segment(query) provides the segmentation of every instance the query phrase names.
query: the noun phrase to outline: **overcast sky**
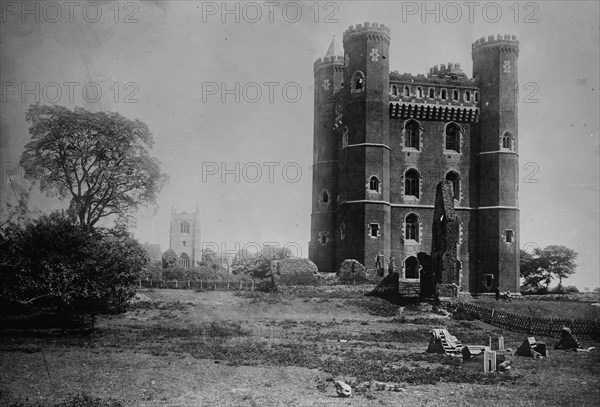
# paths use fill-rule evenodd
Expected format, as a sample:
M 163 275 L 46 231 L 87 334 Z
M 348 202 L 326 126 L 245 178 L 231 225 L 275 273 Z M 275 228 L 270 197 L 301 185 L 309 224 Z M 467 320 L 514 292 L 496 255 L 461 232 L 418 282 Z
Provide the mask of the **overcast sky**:
M 520 93 L 519 118 L 521 246 L 563 244 L 579 252 L 577 273 L 565 282 L 582 288 L 599 286 L 599 11 L 598 2 L 520 2 L 461 2 L 449 3 L 395 2 L 320 2 L 228 3 L 226 14 L 221 2 L 178 1 L 160 2 L 50 2 L 42 2 L 37 13 L 34 2 L 2 1 L 0 78 L 2 83 L 0 134 L 3 201 L 13 192 L 6 181 L 29 138 L 24 113 L 37 97 L 41 103 L 114 111 L 147 122 L 155 137 L 154 153 L 171 179 L 160 195 L 158 212 L 138 212 L 135 234 L 141 242 L 160 243 L 162 250 L 168 249 L 170 210 L 191 211 L 199 204 L 202 240 L 232 251 L 238 246 L 271 242 L 299 248 L 306 257 L 310 230 L 313 123 L 313 62 L 325 54 L 333 34 L 342 46 L 342 34 L 349 26 L 367 21 L 383 23 L 391 28 L 390 69 L 414 74 L 427 73 L 432 65 L 458 61 L 469 77 L 472 73 L 471 43 L 483 35 L 511 33 L 520 40 L 519 71 Z M 57 201 L 34 194 L 31 205 L 45 211 L 57 206 Z M 103 94 L 95 99 L 94 90 L 99 87 Z

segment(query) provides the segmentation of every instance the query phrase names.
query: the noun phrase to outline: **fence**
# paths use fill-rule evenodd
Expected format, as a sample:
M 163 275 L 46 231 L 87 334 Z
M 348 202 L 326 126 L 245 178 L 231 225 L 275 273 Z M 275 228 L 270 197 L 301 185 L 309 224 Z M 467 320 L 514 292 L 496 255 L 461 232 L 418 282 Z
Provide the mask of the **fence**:
M 265 280 L 257 282 L 253 281 L 232 281 L 228 280 L 224 281 L 220 280 L 188 280 L 184 281 L 174 280 L 139 280 L 138 286 L 141 288 L 163 288 L 186 289 L 215 290 L 213 291 L 248 291 L 263 290 L 267 289 Z
M 584 339 L 600 339 L 600 320 L 563 319 L 532 317 L 484 307 L 470 303 L 458 302 L 456 305 L 456 311 L 463 311 L 474 316 L 478 319 L 484 322 L 495 326 L 513 331 L 536 335 L 554 337 L 560 337 L 562 327 L 569 327 L 577 337 Z

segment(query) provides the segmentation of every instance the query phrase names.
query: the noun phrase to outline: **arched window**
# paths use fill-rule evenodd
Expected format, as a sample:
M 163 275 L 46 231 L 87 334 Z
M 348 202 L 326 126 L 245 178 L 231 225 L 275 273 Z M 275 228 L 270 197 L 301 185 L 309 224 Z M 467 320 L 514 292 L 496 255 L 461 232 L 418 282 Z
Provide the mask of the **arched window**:
M 468 89 L 465 93 L 465 99 L 466 101 L 470 101 L 471 99 L 471 94 L 469 90 Z
M 345 223 L 341 223 L 340 226 L 340 240 L 344 240 L 345 238 L 346 231 L 346 227 Z
M 180 233 L 190 234 L 190 225 L 188 222 L 184 221 L 185 222 L 181 222 L 180 227 Z
M 418 98 L 422 98 L 423 96 L 423 89 L 421 87 L 417 87 L 417 96 Z
M 419 224 L 420 224 L 418 216 L 415 214 L 410 214 L 406 217 L 405 224 L 405 239 L 410 240 L 419 241 Z
M 356 71 L 353 75 L 351 83 L 351 90 L 353 93 L 356 92 L 360 92 L 364 91 L 365 85 L 365 75 L 360 71 Z
M 182 253 L 179 258 L 179 260 L 178 262 L 180 267 L 187 269 L 190 268 L 190 261 L 189 257 L 186 253 Z
M 513 150 L 513 137 L 511 133 L 510 132 L 506 132 L 503 134 L 502 141 L 502 148 L 504 149 Z
M 369 181 L 369 190 L 371 191 L 380 192 L 380 181 L 376 176 L 372 176 Z
M 418 261 L 416 257 L 413 256 L 409 256 L 405 261 L 405 278 L 409 279 L 413 278 L 411 279 L 419 278 L 419 272 L 420 266 Z
M 322 203 L 324 204 L 328 204 L 329 202 L 329 195 L 327 191 L 323 191 L 322 194 Z
M 479 94 L 476 90 L 474 93 L 474 98 L 475 102 L 479 102 Z
M 434 88 L 430 88 L 429 91 L 429 98 L 435 98 L 435 90 Z
M 404 127 L 405 131 L 405 147 L 411 147 L 419 150 L 420 144 L 420 136 L 421 126 L 416 120 L 412 119 L 406 122 Z
M 460 180 L 459 176 L 456 172 L 452 171 L 451 171 L 446 174 L 445 180 L 452 182 L 453 196 L 454 200 L 459 200 L 460 198 Z
M 452 150 L 460 153 L 460 140 L 461 130 L 459 125 L 453 122 L 446 125 L 445 136 L 445 150 Z
M 404 86 L 404 95 L 405 97 L 409 97 L 410 95 L 410 87 L 408 86 Z
M 447 98 L 447 93 L 446 89 L 442 89 L 441 92 L 441 99 L 446 100 Z
M 396 85 L 391 85 L 391 93 L 393 96 L 397 96 L 398 94 L 398 89 Z
M 420 177 L 418 172 L 413 169 L 409 169 L 405 174 L 405 187 L 404 196 L 411 196 L 419 199 L 419 181 Z
M 453 100 L 459 100 L 459 94 L 458 90 L 453 90 L 452 95 Z

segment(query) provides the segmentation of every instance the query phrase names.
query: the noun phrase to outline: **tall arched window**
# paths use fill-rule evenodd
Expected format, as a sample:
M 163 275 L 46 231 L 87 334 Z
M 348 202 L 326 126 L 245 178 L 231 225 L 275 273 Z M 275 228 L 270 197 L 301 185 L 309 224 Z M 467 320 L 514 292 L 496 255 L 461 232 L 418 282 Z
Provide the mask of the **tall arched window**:
M 181 222 L 180 227 L 180 233 L 190 234 L 190 225 L 188 222 L 184 221 L 185 222 Z
M 365 85 L 365 75 L 360 71 L 356 71 L 353 75 L 351 82 L 351 92 L 360 92 L 364 91 Z
M 380 181 L 376 176 L 372 176 L 369 181 L 369 189 L 370 191 L 379 192 L 380 190 Z
M 453 100 L 459 100 L 459 94 L 458 90 L 453 90 L 452 95 Z
M 398 94 L 398 89 L 396 85 L 391 85 L 391 93 L 393 96 L 397 96 Z
M 466 101 L 471 101 L 471 94 L 469 90 L 468 89 L 465 93 L 465 97 L 464 95 Z
M 452 150 L 460 153 L 460 140 L 461 130 L 459 125 L 453 122 L 446 125 L 445 134 L 445 150 Z
M 187 269 L 190 268 L 190 261 L 189 257 L 186 253 L 182 253 L 179 258 L 179 260 L 178 262 L 180 267 Z
M 404 195 L 419 198 L 419 181 L 420 177 L 418 172 L 413 169 L 409 169 L 405 174 L 405 188 Z
M 416 257 L 412 256 L 409 256 L 405 261 L 405 278 L 410 279 L 419 278 L 419 272 L 420 266 L 418 261 Z
M 447 99 L 447 93 L 446 89 L 442 89 L 441 92 L 440 96 L 443 100 Z
M 435 90 L 434 88 L 430 88 L 429 91 L 429 98 L 435 98 Z
M 504 149 L 513 150 L 513 137 L 511 133 L 510 132 L 506 132 L 503 134 L 502 141 L 502 148 Z
M 415 119 L 411 119 L 406 122 L 404 127 L 405 129 L 405 147 L 411 147 L 419 150 L 420 144 L 420 134 L 421 126 Z
M 453 196 L 454 200 L 459 200 L 460 198 L 460 179 L 459 175 L 455 172 L 451 171 L 446 174 L 445 180 L 452 182 Z
M 419 217 L 415 214 L 410 214 L 406 217 L 405 224 L 405 239 L 410 240 L 419 241 Z
M 423 96 L 423 89 L 420 87 L 418 87 L 417 90 L 417 96 L 418 98 L 422 98 Z
M 410 87 L 408 86 L 404 86 L 404 95 L 405 97 L 409 97 L 410 95 Z

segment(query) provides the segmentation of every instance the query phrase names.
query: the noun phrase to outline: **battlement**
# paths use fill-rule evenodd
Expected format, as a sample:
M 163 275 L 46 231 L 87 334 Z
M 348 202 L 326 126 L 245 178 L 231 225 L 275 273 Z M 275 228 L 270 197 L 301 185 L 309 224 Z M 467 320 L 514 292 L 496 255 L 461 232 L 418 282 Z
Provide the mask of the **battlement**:
M 516 36 L 507 34 L 502 35 L 497 33 L 497 36 L 491 35 L 487 37 L 483 36 L 477 40 L 471 45 L 473 49 L 480 47 L 497 44 L 500 45 L 513 45 L 518 47 L 519 43 Z
M 390 28 L 383 24 L 366 22 L 363 24 L 358 24 L 355 26 L 351 26 L 344 32 L 343 36 L 343 40 L 346 41 L 350 36 L 367 32 L 371 32 L 375 31 L 385 35 L 389 40 L 390 34 Z
M 456 63 L 448 62 L 448 64 L 441 64 L 440 66 L 436 65 L 429 70 L 429 76 L 448 75 L 454 74 L 457 75 L 465 75 L 461 68 L 461 63 Z
M 333 64 L 331 63 L 336 64 L 343 65 L 344 61 L 344 57 L 342 56 L 337 56 L 333 55 L 335 56 L 327 56 L 318 58 L 314 63 L 314 68 L 315 70 L 322 65 Z

